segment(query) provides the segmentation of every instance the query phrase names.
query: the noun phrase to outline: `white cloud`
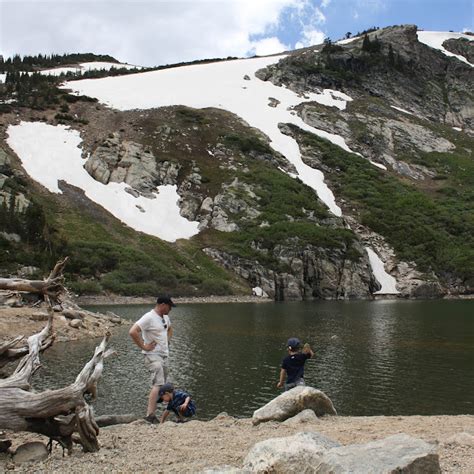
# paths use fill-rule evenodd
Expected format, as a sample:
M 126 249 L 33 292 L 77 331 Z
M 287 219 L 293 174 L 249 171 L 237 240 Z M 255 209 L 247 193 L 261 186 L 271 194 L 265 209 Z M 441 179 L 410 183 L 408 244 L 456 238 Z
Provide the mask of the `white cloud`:
M 144 0 L 0 0 L 0 54 L 7 56 L 17 53 L 24 54 L 76 52 L 93 52 L 99 54 L 109 54 L 122 61 L 142 65 L 155 65 L 213 57 L 244 56 L 253 52 L 282 48 L 287 49 L 276 37 L 275 30 L 283 23 L 282 15 L 289 17 L 292 12 L 297 12 L 297 18 L 310 0 Z
M 315 29 L 308 29 L 310 28 L 304 30 L 302 35 L 299 41 L 295 45 L 296 49 L 315 45 L 322 44 L 326 36 L 322 31 Z
M 299 17 L 301 28 L 300 36 L 295 44 L 295 48 L 300 48 L 314 45 L 322 43 L 326 35 L 323 31 L 315 27 L 315 25 L 322 25 L 326 23 L 326 18 L 323 12 L 313 3 L 308 0 L 300 6 Z M 322 7 L 324 3 L 329 4 L 329 0 L 323 0 Z
M 256 55 L 261 56 L 269 55 L 282 52 L 291 48 L 284 44 L 276 37 L 268 37 L 254 42 L 251 52 Z
M 321 8 L 325 8 L 328 7 L 331 2 L 331 0 L 322 0 L 321 4 Z

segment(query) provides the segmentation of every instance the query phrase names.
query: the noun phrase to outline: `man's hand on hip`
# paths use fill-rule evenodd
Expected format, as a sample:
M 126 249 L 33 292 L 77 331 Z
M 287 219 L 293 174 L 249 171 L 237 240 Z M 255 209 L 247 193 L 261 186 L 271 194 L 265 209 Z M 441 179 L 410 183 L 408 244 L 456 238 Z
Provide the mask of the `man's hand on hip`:
M 143 344 L 142 349 L 146 351 L 152 351 L 156 347 L 157 343 L 153 341 L 147 344 Z

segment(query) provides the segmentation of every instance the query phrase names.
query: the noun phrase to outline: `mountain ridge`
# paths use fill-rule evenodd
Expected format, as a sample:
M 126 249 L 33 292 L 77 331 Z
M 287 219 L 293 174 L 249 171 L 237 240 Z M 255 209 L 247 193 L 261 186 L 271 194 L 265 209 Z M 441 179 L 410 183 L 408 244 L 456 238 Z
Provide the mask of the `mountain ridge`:
M 363 37 L 343 46 L 329 43 L 289 54 L 280 61 L 257 72 L 255 76 L 241 74 L 236 83 L 241 93 L 254 94 L 256 81 L 263 80 L 264 94 L 266 114 L 280 113 L 279 130 L 270 132 L 272 143 L 258 127 L 229 112 L 210 107 L 194 108 L 173 105 L 121 112 L 82 98 L 81 81 L 67 84 L 76 88 L 79 100 L 70 103 L 63 92 L 59 92 L 63 105 L 67 101 L 66 123 L 80 131 L 87 172 L 104 185 L 122 180 L 136 199 L 149 198 L 155 186 L 175 185 L 182 217 L 199 222 L 200 232 L 189 241 L 170 244 L 171 269 L 183 258 L 192 263 L 197 251 L 210 270 L 204 279 L 196 262 L 177 271 L 178 279 L 168 270 L 170 285 L 136 269 L 127 273 L 120 261 L 104 266 L 108 252 L 117 252 L 105 245 L 95 268 L 75 266 L 71 271 L 76 291 L 153 292 L 161 289 L 180 294 L 203 294 L 247 291 L 244 287 L 259 288 L 276 299 L 367 298 L 384 289 L 379 280 L 388 276 L 397 279 L 397 291 L 404 297 L 437 297 L 447 293 L 472 294 L 472 241 L 469 236 L 472 225 L 469 185 L 472 181 L 472 100 L 465 83 L 472 75 L 472 67 L 437 52 L 426 53 L 435 71 L 431 83 L 424 87 L 416 76 L 405 94 L 399 93 L 410 75 L 428 70 L 425 63 L 414 66 L 401 53 L 417 40 L 416 50 L 429 48 L 416 39 L 416 27 L 406 26 L 378 30 L 367 35 L 371 48 Z M 342 211 L 342 217 L 330 214 L 316 197 L 310 174 L 322 171 Z M 53 226 L 65 245 L 62 249 L 84 263 L 77 250 L 87 248 L 87 238 L 78 240 L 64 222 L 57 221 Z M 45 119 L 50 126 L 60 121 L 52 111 L 20 110 L 19 116 L 4 114 L 3 141 L 10 127 L 24 119 Z M 385 263 L 385 275 L 376 277 L 366 247 Z M 301 159 L 286 161 L 284 152 L 297 143 Z M 437 68 L 444 69 L 450 85 L 443 94 Z M 363 63 L 371 80 L 352 77 Z M 387 71 L 396 71 L 397 53 L 404 62 L 401 71 L 386 79 Z M 428 96 L 427 103 L 410 101 L 413 95 L 421 91 Z M 291 98 L 289 114 L 282 109 L 292 93 L 301 94 L 300 100 Z M 112 234 L 94 227 L 105 244 Z M 339 90 L 326 93 L 328 77 Z M 4 145 L 18 172 L 22 173 L 13 153 Z M 14 271 L 15 258 L 0 263 Z M 387 192 L 396 197 L 397 209 L 392 208 Z M 411 239 L 403 239 L 403 230 L 409 224 Z M 280 149 L 275 150 L 275 136 L 282 135 Z M 221 79 L 209 77 L 202 87 Z M 153 265 L 145 257 L 140 266 Z M 306 185 L 294 178 L 295 174 L 305 179 Z M 24 190 L 39 187 L 29 182 Z M 372 196 L 361 195 L 371 188 Z M 125 260 L 131 267 L 130 254 Z

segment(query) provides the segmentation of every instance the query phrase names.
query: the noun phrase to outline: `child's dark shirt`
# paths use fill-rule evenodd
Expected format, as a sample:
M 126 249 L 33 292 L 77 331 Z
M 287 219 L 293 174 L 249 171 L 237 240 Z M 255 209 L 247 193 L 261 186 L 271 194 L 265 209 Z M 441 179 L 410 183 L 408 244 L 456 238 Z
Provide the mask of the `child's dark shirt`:
M 307 359 L 311 358 L 311 355 L 308 353 L 300 352 L 295 354 L 289 355 L 283 359 L 281 367 L 285 370 L 287 374 L 287 378 L 286 383 L 291 384 L 304 377 L 304 365 Z
M 173 411 L 178 417 L 180 413 L 179 408 L 185 401 L 189 394 L 183 391 L 179 390 L 175 390 L 174 393 L 173 399 L 168 403 L 167 408 L 168 411 Z M 186 417 L 190 417 L 194 415 L 196 411 L 196 408 L 194 403 L 191 399 L 185 412 L 180 414 Z

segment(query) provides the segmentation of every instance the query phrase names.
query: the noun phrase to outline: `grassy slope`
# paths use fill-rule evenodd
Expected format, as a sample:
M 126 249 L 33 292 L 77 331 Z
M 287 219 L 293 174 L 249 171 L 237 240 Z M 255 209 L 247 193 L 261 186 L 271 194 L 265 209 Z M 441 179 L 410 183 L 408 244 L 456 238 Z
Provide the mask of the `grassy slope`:
M 416 262 L 423 271 L 433 270 L 442 277 L 455 276 L 466 282 L 474 277 L 474 224 L 473 193 L 474 164 L 463 147 L 466 137 L 452 137 L 457 146 L 455 153 L 423 153 L 416 161 L 438 171 L 443 178 L 435 181 L 435 187 L 419 187 L 414 183 L 387 172 L 381 171 L 359 156 L 345 151 L 323 139 L 294 128 L 300 141 L 306 146 L 317 150 L 323 165 L 331 169 L 326 175 L 336 196 L 347 201 L 349 206 L 356 209 L 362 223 L 384 236 L 402 259 Z
M 22 190 L 35 200 L 38 215 L 34 217 L 37 239 L 28 245 L 9 243 L 0 238 L 0 244 L 8 247 L 10 259 L 0 261 L 2 266 L 13 269 L 14 264 L 36 265 L 46 272 L 56 258 L 68 254 L 71 258 L 67 270 L 72 289 L 80 293 L 92 293 L 106 290 L 123 294 L 139 295 L 167 291 L 175 295 L 227 294 L 248 292 L 248 286 L 234 275 L 215 264 L 200 250 L 207 245 L 242 257 L 259 261 L 275 269 L 282 267 L 271 253 L 275 246 L 287 242 L 299 247 L 309 244 L 328 249 L 343 249 L 349 258 L 358 258 L 357 252 L 350 248 L 354 238 L 353 232 L 323 224 L 329 214 L 311 189 L 277 169 L 276 165 L 278 158 L 257 132 L 250 129 L 233 115 L 215 109 L 195 110 L 184 108 L 172 108 L 138 114 L 112 114 L 112 122 L 102 117 L 99 122 L 86 114 L 80 114 L 97 127 L 103 133 L 121 129 L 127 120 L 133 123 L 131 129 L 144 131 L 142 135 L 126 138 L 137 139 L 152 150 L 159 160 L 178 161 L 182 167 L 178 179 L 187 174 L 195 161 L 203 178 L 200 190 L 203 196 L 214 196 L 221 191 L 221 186 L 237 178 L 255 191 L 256 198 L 243 192 L 238 197 L 259 208 L 261 214 L 254 220 L 238 214 L 228 216 L 240 226 L 239 232 L 227 233 L 209 230 L 188 241 L 169 244 L 156 238 L 133 231 L 102 209 L 85 198 L 81 191 L 66 185 L 63 196 L 52 195 L 36 184 L 27 182 Z M 222 145 L 229 160 L 218 161 L 206 151 L 218 145 Z M 164 139 L 154 132 L 161 126 L 170 127 L 171 139 Z M 252 250 L 256 241 L 264 252 Z M 24 241 L 29 232 L 23 224 Z M 260 227 L 261 222 L 267 222 L 267 227 Z M 99 136 L 89 137 L 91 143 Z

